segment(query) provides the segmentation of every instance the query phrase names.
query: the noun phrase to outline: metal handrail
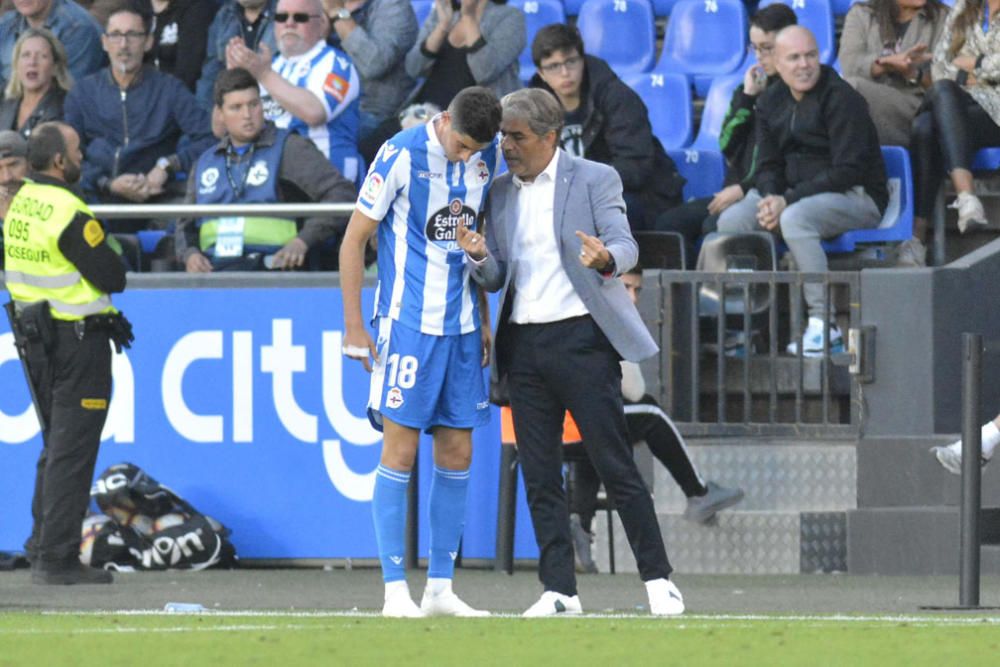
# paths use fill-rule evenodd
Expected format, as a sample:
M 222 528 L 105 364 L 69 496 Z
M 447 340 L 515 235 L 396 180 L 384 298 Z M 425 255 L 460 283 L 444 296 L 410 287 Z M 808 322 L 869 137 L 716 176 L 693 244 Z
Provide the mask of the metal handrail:
M 255 204 L 241 203 L 234 204 L 99 204 L 90 206 L 91 210 L 97 218 L 114 219 L 150 218 L 165 219 L 188 217 L 227 216 L 248 216 L 253 215 L 272 216 L 308 217 L 325 215 L 343 215 L 352 213 L 355 207 L 355 203 L 293 203 Z

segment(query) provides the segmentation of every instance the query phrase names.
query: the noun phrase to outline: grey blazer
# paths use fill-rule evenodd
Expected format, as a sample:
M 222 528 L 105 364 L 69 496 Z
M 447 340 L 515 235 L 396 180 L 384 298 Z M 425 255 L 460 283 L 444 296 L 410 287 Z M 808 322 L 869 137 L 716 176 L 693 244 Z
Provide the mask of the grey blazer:
M 578 230 L 601 239 L 614 259 L 618 274 L 634 266 L 638 256 L 638 247 L 631 233 L 626 217 L 620 177 L 611 166 L 573 157 L 560 150 L 557 165 L 553 216 L 562 264 L 575 290 L 594 320 L 622 358 L 635 362 L 656 355 L 658 348 L 618 277 L 605 278 L 595 270 L 584 267 L 579 260 L 581 242 L 574 232 Z M 516 258 L 510 257 L 514 230 L 518 220 L 517 189 L 509 172 L 496 179 L 490 190 L 485 210 L 488 255 L 485 261 L 472 269 L 472 277 L 488 291 L 504 290 L 501 298 L 492 370 L 494 379 L 498 379 L 505 373 L 505 330 L 513 302 L 511 286 L 516 269 Z

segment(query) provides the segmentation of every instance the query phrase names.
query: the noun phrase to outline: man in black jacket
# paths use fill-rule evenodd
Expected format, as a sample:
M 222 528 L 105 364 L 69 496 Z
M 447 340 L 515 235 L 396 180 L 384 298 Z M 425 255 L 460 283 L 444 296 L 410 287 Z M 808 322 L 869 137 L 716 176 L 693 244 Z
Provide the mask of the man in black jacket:
M 532 44 L 532 58 L 538 70 L 530 85 L 545 89 L 555 94 L 565 110 L 565 123 L 560 141 L 561 148 L 569 154 L 610 165 L 617 171 L 622 180 L 630 225 L 633 231 L 651 229 L 658 214 L 681 203 L 684 180 L 652 131 L 646 107 L 641 98 L 618 77 L 604 60 L 585 54 L 582 38 L 575 27 L 562 24 L 551 24 L 539 30 Z
M 864 99 L 831 68 L 820 65 L 817 44 L 811 32 L 802 26 L 790 26 L 779 32 L 775 44 L 775 64 L 782 81 L 768 88 L 760 97 L 757 106 L 758 169 L 754 189 L 720 215 L 718 230 L 730 233 L 755 230 L 780 231 L 800 271 L 820 274 L 827 271 L 827 260 L 820 241 L 853 229 L 877 227 L 888 203 L 885 169 L 875 128 Z M 826 297 L 823 283 L 807 283 L 803 289 L 810 319 L 802 343 L 805 356 L 822 356 L 826 331 Z M 843 347 L 840 331 L 830 321 L 830 351 Z M 800 345 L 794 340 L 788 347 L 788 353 L 797 354 Z

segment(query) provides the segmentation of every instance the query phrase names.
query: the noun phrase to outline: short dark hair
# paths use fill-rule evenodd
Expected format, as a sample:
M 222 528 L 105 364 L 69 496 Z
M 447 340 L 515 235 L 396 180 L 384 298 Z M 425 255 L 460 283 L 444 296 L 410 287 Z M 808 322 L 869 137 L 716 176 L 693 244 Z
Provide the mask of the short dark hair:
M 225 95 L 232 92 L 250 89 L 259 89 L 259 85 L 251 73 L 246 69 L 237 67 L 235 68 L 224 70 L 219 74 L 214 84 L 213 95 L 214 104 L 219 107 L 222 107 Z
M 633 267 L 623 273 L 629 275 L 637 275 L 642 277 L 643 273 L 643 267 L 638 261 Z
M 577 27 L 559 23 L 554 23 L 543 27 L 536 34 L 531 47 L 532 59 L 536 67 L 540 65 L 541 61 L 556 52 L 563 51 L 576 50 L 580 55 L 584 55 L 584 47 L 582 37 Z
M 108 13 L 104 28 L 107 32 L 109 21 L 114 16 L 121 13 L 129 13 L 140 17 L 142 21 L 144 31 L 147 35 L 151 32 L 153 18 L 152 14 L 144 4 L 135 0 L 122 0 Z
M 797 17 L 795 13 L 788 5 L 780 3 L 775 3 L 757 11 L 750 19 L 750 25 L 768 33 L 779 31 L 788 26 L 797 24 Z
M 494 92 L 488 88 L 476 86 L 463 89 L 455 96 L 448 107 L 452 126 L 454 130 L 471 138 L 477 142 L 483 144 L 490 142 L 498 133 L 502 114 L 500 103 Z
M 28 140 L 27 151 L 27 160 L 32 171 L 44 171 L 51 167 L 56 155 L 65 155 L 67 150 L 66 142 L 62 127 L 69 127 L 62 123 L 55 120 L 38 125 L 33 131 Z

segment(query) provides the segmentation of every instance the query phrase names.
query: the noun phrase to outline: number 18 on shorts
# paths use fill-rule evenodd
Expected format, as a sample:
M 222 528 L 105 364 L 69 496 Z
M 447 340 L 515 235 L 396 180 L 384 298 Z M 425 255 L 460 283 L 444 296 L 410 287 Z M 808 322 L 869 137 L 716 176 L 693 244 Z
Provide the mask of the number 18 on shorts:
M 375 429 L 382 430 L 382 416 L 406 427 L 428 430 L 436 426 L 455 428 L 473 428 L 489 423 L 489 407 L 482 366 L 482 342 L 479 330 L 467 334 L 439 336 L 421 333 L 388 318 L 379 318 L 377 346 L 379 358 L 373 369 L 368 408 L 369 417 Z

